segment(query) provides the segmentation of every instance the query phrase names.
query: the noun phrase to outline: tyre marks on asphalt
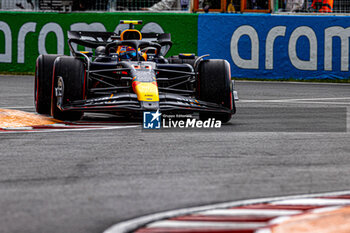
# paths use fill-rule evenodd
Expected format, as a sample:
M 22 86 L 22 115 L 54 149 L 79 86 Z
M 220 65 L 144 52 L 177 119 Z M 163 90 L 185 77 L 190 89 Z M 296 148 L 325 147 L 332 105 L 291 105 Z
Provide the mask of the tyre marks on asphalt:
M 277 200 L 273 198 L 269 201 L 234 206 L 222 208 L 215 208 L 202 211 L 197 211 L 187 214 L 166 218 L 162 218 L 159 214 L 159 220 L 150 222 L 132 232 L 140 233 L 194 233 L 263 233 L 335 233 L 346 233 L 350 232 L 350 194 L 342 194 L 331 196 L 323 195 L 311 197 L 287 197 Z M 118 224 L 113 228 L 108 229 L 105 233 L 123 232 L 130 232 L 132 231 L 124 231 L 117 227 Z M 249 203 L 250 199 L 241 203 Z

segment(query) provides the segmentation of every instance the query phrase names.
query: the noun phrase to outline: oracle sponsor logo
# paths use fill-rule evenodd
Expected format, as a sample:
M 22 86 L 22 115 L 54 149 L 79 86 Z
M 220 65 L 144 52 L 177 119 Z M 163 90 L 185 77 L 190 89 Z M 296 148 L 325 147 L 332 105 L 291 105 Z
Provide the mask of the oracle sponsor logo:
M 314 71 L 320 69 L 318 66 L 320 63 L 318 54 L 319 48 L 324 50 L 323 65 L 323 69 L 326 71 L 332 71 L 333 55 L 333 38 L 339 38 L 341 47 L 340 51 L 341 55 L 340 62 L 340 71 L 349 71 L 349 47 L 350 27 L 345 28 L 340 26 L 332 26 L 324 29 L 324 38 L 317 37 L 317 36 L 313 28 L 306 26 L 299 26 L 293 30 L 288 39 L 288 56 L 291 63 L 297 70 Z M 231 57 L 235 65 L 240 68 L 257 70 L 263 66 L 267 70 L 274 70 L 274 58 L 275 40 L 279 37 L 286 37 L 286 32 L 287 26 L 275 26 L 268 31 L 266 38 L 259 38 L 258 32 L 253 26 L 247 25 L 242 25 L 236 29 L 232 35 L 230 45 Z M 306 37 L 309 43 L 308 50 L 309 58 L 305 60 L 298 57 L 297 42 L 301 37 Z M 241 48 L 246 50 L 250 50 L 250 58 L 242 58 L 239 53 L 239 47 L 238 43 L 242 36 L 248 36 L 250 40 L 250 48 Z M 259 64 L 260 49 L 265 51 L 265 64 Z M 265 41 L 265 45 L 261 43 Z
M 0 44 L 6 49 L 0 54 L 0 63 L 9 63 L 16 62 L 20 64 L 25 62 L 25 46 L 34 46 L 26 44 L 26 38 L 29 33 L 38 33 L 38 39 L 37 46 L 39 54 L 48 54 L 46 48 L 46 38 L 49 33 L 54 33 L 57 39 L 57 43 L 56 46 L 57 50 L 57 54 L 64 54 L 65 46 L 66 45 L 65 36 L 66 33 L 58 23 L 52 22 L 47 23 L 40 28 L 37 27 L 38 23 L 36 22 L 28 22 L 22 25 L 19 30 L 16 34 L 12 31 L 8 23 L 0 20 L 0 33 L 4 33 L 4 44 Z M 75 31 L 96 31 L 105 32 L 106 30 L 105 26 L 102 23 L 96 22 L 89 24 L 83 22 L 79 22 L 70 25 L 70 30 Z M 162 27 L 158 24 L 154 22 L 151 22 L 146 24 L 142 27 L 141 32 L 145 32 L 164 33 Z M 118 24 L 114 31 L 118 33 L 120 31 L 127 29 L 128 25 Z M 17 57 L 14 59 L 13 52 L 13 46 L 17 46 Z M 13 35 L 17 35 L 16 39 Z M 17 41 L 17 45 L 13 44 Z

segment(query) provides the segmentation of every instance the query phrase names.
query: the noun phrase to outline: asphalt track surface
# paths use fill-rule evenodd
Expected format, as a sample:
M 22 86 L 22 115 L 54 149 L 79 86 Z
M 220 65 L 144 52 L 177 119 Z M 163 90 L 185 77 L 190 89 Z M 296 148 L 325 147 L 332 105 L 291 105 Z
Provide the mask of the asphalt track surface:
M 287 195 L 348 190 L 350 182 L 350 139 L 347 126 L 347 108 L 350 104 L 350 84 L 305 84 L 270 82 L 241 82 L 236 83 L 240 99 L 237 105 L 237 115 L 220 130 L 164 130 L 157 132 L 142 131 L 141 127 L 109 130 L 38 133 L 0 133 L 0 232 L 78 232 L 94 233 L 101 232 L 117 222 L 144 215 L 162 211 L 228 201 Z M 33 112 L 33 77 L 0 76 L 0 108 L 9 108 Z

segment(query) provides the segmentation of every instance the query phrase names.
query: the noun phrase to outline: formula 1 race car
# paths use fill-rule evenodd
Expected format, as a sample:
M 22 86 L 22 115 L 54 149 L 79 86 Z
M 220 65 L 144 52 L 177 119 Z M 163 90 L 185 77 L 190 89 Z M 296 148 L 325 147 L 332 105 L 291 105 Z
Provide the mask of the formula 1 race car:
M 145 111 L 176 112 L 199 112 L 200 119 L 214 118 L 223 122 L 228 122 L 236 111 L 235 100 L 236 93 L 233 89 L 229 63 L 225 60 L 214 59 L 203 60 L 205 56 L 197 57 L 193 54 L 182 54 L 165 59 L 164 57 L 172 45 L 169 33 L 142 33 L 134 28 L 135 23 L 140 25 L 143 21 L 122 20 L 121 23 L 130 25 L 128 29 L 120 33 L 73 31 L 68 32 L 68 45 L 73 56 L 57 55 L 40 55 L 37 60 L 35 78 L 35 101 L 36 111 L 41 114 L 50 114 L 54 118 L 62 120 L 78 120 L 82 117 L 84 112 L 107 112 L 119 114 L 139 114 Z M 78 51 L 79 47 L 87 47 L 88 51 Z

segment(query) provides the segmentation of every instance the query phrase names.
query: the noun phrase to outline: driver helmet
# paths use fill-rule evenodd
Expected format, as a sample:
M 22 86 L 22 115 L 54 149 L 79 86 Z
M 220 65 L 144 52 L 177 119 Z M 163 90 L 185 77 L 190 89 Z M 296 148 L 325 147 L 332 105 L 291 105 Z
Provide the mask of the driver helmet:
M 136 50 L 133 48 L 129 46 L 122 46 L 119 51 L 119 57 L 122 59 L 131 59 L 135 57 L 136 57 Z

